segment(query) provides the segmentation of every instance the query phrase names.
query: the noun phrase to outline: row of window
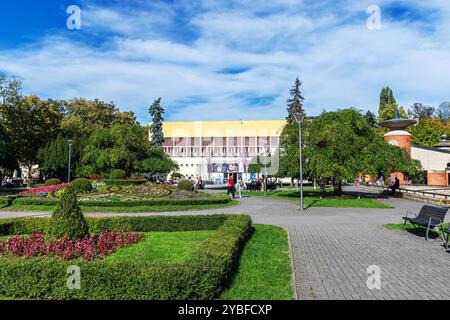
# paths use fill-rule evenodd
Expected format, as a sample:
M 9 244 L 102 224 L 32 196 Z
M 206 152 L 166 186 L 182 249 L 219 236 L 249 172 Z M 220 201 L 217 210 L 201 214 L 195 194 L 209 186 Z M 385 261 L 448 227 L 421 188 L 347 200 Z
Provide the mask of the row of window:
M 277 147 L 163 147 L 164 151 L 168 156 L 175 157 L 253 157 L 264 153 L 268 154 L 272 153 Z
M 185 137 L 165 138 L 164 146 L 170 147 L 171 146 L 201 147 L 215 146 L 219 147 L 223 146 L 227 147 L 238 147 L 245 146 L 243 147 L 264 146 L 275 146 L 279 144 L 279 136 L 266 136 L 264 137 L 202 137 L 204 138 L 196 137 Z

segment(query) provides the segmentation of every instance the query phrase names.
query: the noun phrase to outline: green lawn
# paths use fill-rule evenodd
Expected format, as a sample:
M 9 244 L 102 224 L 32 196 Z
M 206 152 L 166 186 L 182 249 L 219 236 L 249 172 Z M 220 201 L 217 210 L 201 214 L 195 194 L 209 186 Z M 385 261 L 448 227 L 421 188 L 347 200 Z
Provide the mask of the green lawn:
M 216 204 L 194 205 L 176 205 L 154 206 L 121 207 L 99 207 L 81 206 L 82 212 L 111 212 L 128 213 L 151 212 L 183 211 L 201 210 L 221 208 L 227 207 L 235 205 L 240 202 L 236 200 L 233 200 L 225 204 Z M 46 211 L 50 212 L 54 210 L 55 206 L 27 205 L 14 205 L 0 208 L 0 211 Z
M 311 189 L 304 189 L 304 203 L 306 207 L 346 207 L 369 208 L 391 208 L 393 207 L 382 203 L 375 198 L 366 198 L 362 197 L 358 199 L 356 196 L 344 195 L 340 197 L 334 196 L 330 191 L 326 191 L 322 198 L 321 197 L 319 190 L 315 190 Z M 298 191 L 282 190 L 284 191 L 268 191 L 267 194 L 268 197 L 296 202 L 300 200 Z M 264 192 L 245 192 L 244 195 L 251 196 L 264 196 Z
M 291 276 L 292 272 L 286 231 L 278 227 L 266 225 L 254 225 L 254 232 L 243 249 L 238 265 L 236 273 L 226 289 L 222 292 L 218 299 L 225 300 L 238 300 L 242 299 L 261 300 L 293 300 L 293 292 Z M 105 263 L 116 261 L 142 261 L 170 263 L 182 262 L 189 258 L 195 251 L 198 245 L 215 231 L 211 230 L 203 230 L 199 231 L 171 232 L 146 232 L 144 241 L 121 249 L 104 259 Z M 0 297 L 0 300 L 9 300 L 9 297 Z
M 403 222 L 399 224 L 385 224 L 381 226 L 389 230 L 403 230 L 404 226 Z M 416 228 L 411 224 L 406 224 L 406 230 L 415 230 Z M 444 229 L 446 229 L 450 226 L 449 225 L 448 223 L 443 225 Z M 442 237 L 443 235 L 443 234 L 440 230 L 439 233 Z M 421 229 L 425 230 L 427 229 L 423 228 Z M 430 233 L 431 235 L 431 232 Z
M 218 299 L 229 300 L 289 300 L 293 299 L 293 292 L 291 275 L 292 271 L 291 265 L 286 231 L 278 227 L 267 225 L 254 225 L 255 231 L 245 246 L 240 258 L 237 272 L 229 285 L 220 295 Z
M 181 262 L 190 257 L 195 251 L 199 243 L 204 240 L 214 232 L 213 230 L 202 230 L 198 231 L 172 232 L 145 232 L 145 240 L 136 244 L 117 250 L 117 252 L 105 258 L 105 262 L 122 261 L 132 262 L 145 261 L 152 263 L 156 262 L 171 263 Z

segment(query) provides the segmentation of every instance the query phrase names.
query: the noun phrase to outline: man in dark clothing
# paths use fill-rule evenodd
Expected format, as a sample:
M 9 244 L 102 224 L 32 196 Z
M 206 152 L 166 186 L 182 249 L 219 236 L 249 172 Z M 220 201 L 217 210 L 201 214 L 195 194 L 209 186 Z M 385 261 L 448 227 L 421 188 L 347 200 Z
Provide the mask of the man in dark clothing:
M 390 185 L 391 190 L 392 194 L 395 194 L 396 190 L 398 190 L 400 187 L 400 180 L 395 175 L 394 179 L 394 183 Z
M 235 185 L 234 180 L 231 174 L 228 179 L 227 194 L 228 196 L 231 193 L 234 200 L 235 196 Z

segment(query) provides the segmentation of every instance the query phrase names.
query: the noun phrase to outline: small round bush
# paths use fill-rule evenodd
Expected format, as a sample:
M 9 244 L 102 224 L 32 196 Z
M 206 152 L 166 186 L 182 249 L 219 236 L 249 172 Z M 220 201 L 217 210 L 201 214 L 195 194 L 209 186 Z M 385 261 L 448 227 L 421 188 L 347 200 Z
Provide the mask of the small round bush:
M 125 179 L 127 176 L 126 172 L 124 170 L 120 169 L 116 169 L 112 171 L 111 170 L 110 177 L 112 179 Z
M 187 180 L 181 180 L 177 185 L 177 190 L 192 191 L 194 191 L 194 185 L 190 182 Z
M 50 178 L 52 179 L 47 179 L 44 184 L 46 185 L 44 186 L 57 185 L 62 183 L 60 179 L 56 178 Z
M 73 180 L 70 185 L 70 187 L 78 193 L 88 193 L 92 190 L 92 186 L 91 182 L 87 179 L 83 178 L 79 178 L 74 180 Z

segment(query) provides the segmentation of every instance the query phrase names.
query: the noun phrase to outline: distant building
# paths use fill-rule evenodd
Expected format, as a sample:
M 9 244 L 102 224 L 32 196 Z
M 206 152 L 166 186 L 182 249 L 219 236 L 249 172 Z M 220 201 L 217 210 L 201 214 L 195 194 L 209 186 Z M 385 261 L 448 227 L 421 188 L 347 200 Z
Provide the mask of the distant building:
M 286 121 L 282 120 L 256 120 L 254 121 L 209 121 L 187 122 L 163 122 L 163 130 L 165 141 L 163 148 L 166 154 L 180 166 L 179 172 L 187 178 L 191 176 L 194 180 L 198 176 L 215 183 L 221 183 L 230 173 L 236 178 L 241 178 L 247 181 L 256 178 L 255 174 L 247 171 L 251 159 L 259 155 L 277 153 L 281 133 Z
M 450 141 L 448 141 L 446 134 L 442 136 L 442 141 L 433 147 L 425 147 L 412 144 L 412 137 L 410 133 L 404 130 L 409 126 L 416 124 L 417 120 L 403 119 L 398 118 L 398 112 L 396 112 L 393 119 L 384 121 L 381 125 L 391 130 L 388 133 L 384 135 L 384 140 L 388 143 L 399 147 L 406 150 L 412 159 L 420 161 L 425 172 L 426 179 L 425 184 L 432 186 L 450 186 Z M 394 173 L 400 180 L 401 184 L 405 184 L 405 180 L 402 173 Z
M 413 159 L 420 160 L 423 168 L 426 172 L 427 179 L 426 183 L 431 186 L 450 186 L 450 141 L 447 140 L 447 136 L 443 134 L 441 142 L 432 147 L 426 147 L 415 145 L 411 145 L 411 156 Z

